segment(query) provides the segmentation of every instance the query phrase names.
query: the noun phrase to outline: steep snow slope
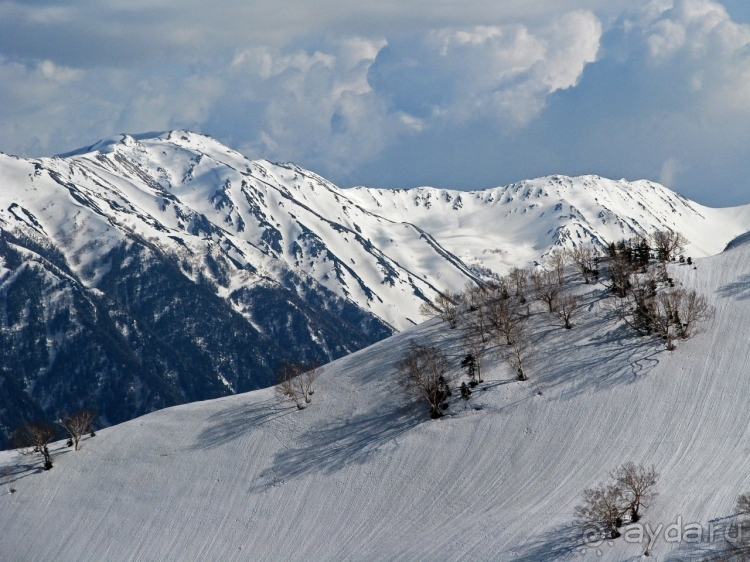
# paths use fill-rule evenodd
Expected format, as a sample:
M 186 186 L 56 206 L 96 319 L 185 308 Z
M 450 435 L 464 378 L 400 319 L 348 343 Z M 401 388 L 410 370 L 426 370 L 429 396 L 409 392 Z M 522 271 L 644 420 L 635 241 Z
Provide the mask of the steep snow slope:
M 0 557 L 4 560 L 341 560 L 639 560 L 647 544 L 628 544 L 623 539 L 588 548 L 571 516 L 583 488 L 604 480 L 609 470 L 626 461 L 654 463 L 661 474 L 658 496 L 642 521 L 651 525 L 700 522 L 708 533 L 710 521 L 725 523 L 737 494 L 750 490 L 750 439 L 748 319 L 750 315 L 750 244 L 741 242 L 718 256 L 698 260 L 697 268 L 669 266 L 675 281 L 706 293 L 717 309 L 705 332 L 667 353 L 657 340 L 638 338 L 611 318 L 595 302 L 605 294 L 601 286 L 577 288 L 587 304 L 569 332 L 544 312 L 534 313 L 537 357 L 529 367 L 530 381 L 516 383 L 505 365 L 493 361 L 486 372 L 486 390 L 475 392 L 468 410 L 456 399 L 447 417 L 432 422 L 421 407 L 409 408 L 392 384 L 393 363 L 412 340 L 430 341 L 444 347 L 458 364 L 461 353 L 456 331 L 434 321 L 411 329 L 328 365 L 309 408 L 300 412 L 277 402 L 271 389 L 163 410 L 99 432 L 78 453 L 56 447 L 55 469 L 43 474 L 33 459 L 0 452 L 0 464 L 13 466 L 15 493 L 0 496 Z M 651 552 L 656 560 L 699 560 L 725 543 L 666 543 L 662 531 Z
M 275 165 L 265 161 L 250 161 L 211 138 L 182 131 L 139 140 L 129 136 L 115 137 L 64 157 L 29 161 L 0 156 L 0 178 L 12 188 L 0 190 L 0 217 L 7 225 L 22 224 L 35 228 L 52 237 L 71 263 L 95 286 L 109 264 L 100 258 L 134 233 L 177 260 L 191 279 L 208 278 L 218 284 L 218 293 L 224 297 L 266 279 L 287 285 L 289 275 L 307 277 L 398 329 L 419 321 L 418 305 L 436 295 L 435 278 L 451 286 L 462 286 L 474 277 L 466 267 L 412 225 L 393 222 L 354 207 L 338 188 L 316 175 L 292 165 Z M 232 299 L 237 310 L 251 318 L 251 312 Z
M 592 243 L 602 247 L 610 242 L 650 233 L 655 229 L 668 229 L 683 232 L 691 242 L 687 253 L 697 258 L 719 253 L 733 237 L 750 230 L 750 206 L 720 209 L 708 208 L 686 199 L 661 185 L 646 181 L 616 181 L 596 176 L 551 176 L 480 191 L 463 192 L 425 187 L 407 190 L 382 190 L 355 187 L 346 194 L 361 207 L 399 221 L 409 222 L 428 232 L 443 246 L 471 266 L 486 267 L 503 274 L 508 268 L 537 261 L 555 246 L 569 247 L 583 243 Z
M 185 275 L 194 280 L 208 279 L 217 285 L 217 293 L 252 322 L 252 312 L 239 296 L 244 288 L 270 281 L 295 290 L 303 281 L 319 285 L 398 330 L 419 322 L 418 306 L 441 290 L 457 290 L 472 282 L 541 260 L 553 247 L 592 242 L 599 245 L 659 229 L 680 229 L 692 242 L 689 251 L 695 258 L 718 253 L 733 237 L 750 230 L 750 206 L 713 210 L 696 204 L 659 185 L 648 182 L 613 181 L 593 176 L 573 178 L 554 176 L 476 192 L 463 192 L 425 188 L 407 190 L 341 189 L 317 175 L 291 164 L 251 161 L 209 137 L 182 130 L 152 136 L 117 136 L 61 157 L 26 160 L 0 155 L 0 228 L 24 227 L 49 237 L 93 288 L 108 270 L 107 251 L 136 235 L 179 263 Z

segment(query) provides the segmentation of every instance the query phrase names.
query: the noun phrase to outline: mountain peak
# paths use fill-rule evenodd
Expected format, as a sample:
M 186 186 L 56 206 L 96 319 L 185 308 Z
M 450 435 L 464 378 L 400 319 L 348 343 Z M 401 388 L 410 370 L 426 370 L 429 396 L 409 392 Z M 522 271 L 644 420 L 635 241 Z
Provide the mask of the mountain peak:
M 107 266 L 99 261 L 103 251 L 138 234 L 167 255 L 179 256 L 193 281 L 204 275 L 214 280 L 226 295 L 253 282 L 247 271 L 280 282 L 290 272 L 307 277 L 399 330 L 419 321 L 419 305 L 440 291 L 453 290 L 506 272 L 511 267 L 537 263 L 553 248 L 592 243 L 602 248 L 609 242 L 661 229 L 680 230 L 692 241 L 688 251 L 695 257 L 719 253 L 731 239 L 750 229 L 750 206 L 725 210 L 702 207 L 651 181 L 609 180 L 596 175 L 569 176 L 552 175 L 483 190 L 463 191 L 427 187 L 399 190 L 365 188 L 341 189 L 316 174 L 289 162 L 252 161 L 209 136 L 185 130 L 114 136 L 54 160 L 19 161 L 2 169 L 15 177 L 13 190 L 0 194 L 5 210 L 13 201 L 26 209 L 63 250 L 74 267 L 94 272 Z M 219 252 L 229 265 L 219 276 L 206 256 Z M 53 211 L 39 199 L 39 189 L 59 202 Z M 101 234 L 94 252 L 82 227 Z M 82 210 L 76 226 L 66 218 Z M 36 167 L 29 177 L 23 162 Z M 20 221 L 7 211 L 8 220 Z

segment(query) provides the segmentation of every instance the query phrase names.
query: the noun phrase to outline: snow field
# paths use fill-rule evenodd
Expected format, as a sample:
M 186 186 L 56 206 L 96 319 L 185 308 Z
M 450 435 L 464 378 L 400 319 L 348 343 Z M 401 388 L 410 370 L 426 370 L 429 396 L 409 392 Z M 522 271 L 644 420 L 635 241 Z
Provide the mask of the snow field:
M 570 331 L 549 315 L 536 311 L 533 321 L 537 352 L 526 383 L 516 382 L 504 363 L 487 361 L 485 391 L 476 389 L 467 410 L 455 393 L 449 416 L 433 422 L 421 406 L 412 407 L 393 387 L 393 365 L 413 339 L 437 344 L 458 361 L 461 351 L 455 330 L 433 320 L 328 365 L 318 383 L 311 405 L 301 412 L 278 400 L 271 389 L 163 410 L 102 431 L 75 453 L 56 445 L 53 471 L 38 473 L 39 460 L 0 452 L 0 464 L 13 466 L 15 494 L 0 495 L 0 557 L 4 560 L 468 560 L 638 560 L 646 547 L 621 540 L 587 549 L 571 515 L 583 489 L 605 479 L 610 470 L 627 461 L 654 465 L 661 474 L 657 497 L 642 522 L 667 526 L 678 519 L 704 524 L 731 515 L 737 494 L 750 490 L 750 431 L 748 341 L 750 247 L 746 243 L 715 257 L 697 260 L 697 268 L 669 266 L 675 280 L 710 296 L 717 313 L 704 332 L 667 353 L 658 340 L 639 338 L 607 316 L 600 306 L 602 286 L 575 287 L 588 301 Z M 652 551 L 655 560 L 698 560 L 718 544 L 671 544 L 659 539 Z

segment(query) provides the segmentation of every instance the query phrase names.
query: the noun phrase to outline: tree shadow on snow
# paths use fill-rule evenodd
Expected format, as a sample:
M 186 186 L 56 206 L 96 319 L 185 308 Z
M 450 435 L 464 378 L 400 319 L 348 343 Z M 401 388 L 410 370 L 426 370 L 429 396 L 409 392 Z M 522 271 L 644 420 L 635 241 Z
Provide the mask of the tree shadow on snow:
M 14 488 L 13 483 L 32 475 L 44 472 L 42 461 L 31 457 L 21 457 L 20 459 L 0 467 L 0 490 L 9 487 L 12 489 Z M 53 456 L 53 465 L 55 460 Z
M 369 411 L 346 420 L 331 420 L 320 426 L 310 428 L 297 439 L 302 445 L 298 447 L 281 450 L 275 457 L 271 471 L 277 480 L 289 479 L 313 472 L 332 472 L 340 470 L 349 465 L 364 463 L 386 444 L 398 438 L 427 419 L 423 410 L 414 409 L 408 412 L 391 410 L 387 412 Z
M 593 559 L 597 558 L 597 549 L 586 545 L 580 524 L 559 526 L 544 534 L 530 537 L 522 546 L 515 548 L 511 552 L 507 552 L 503 559 L 512 559 L 517 562 L 551 562 L 569 559 L 576 559 L 583 555 L 593 555 Z
M 661 341 L 653 336 L 640 337 L 628 327 L 620 323 L 610 314 L 601 322 L 591 325 L 574 326 L 573 330 L 586 331 L 585 337 L 572 333 L 569 338 L 561 337 L 546 337 L 546 333 L 537 333 L 536 338 L 540 355 L 532 363 L 532 378 L 537 372 L 541 383 L 548 387 L 564 387 L 563 397 L 571 398 L 591 390 L 604 390 L 634 382 L 657 366 L 661 353 L 667 353 Z
M 276 399 L 269 399 L 256 403 L 222 410 L 210 416 L 206 422 L 207 426 L 198 435 L 192 449 L 207 449 L 217 447 L 232 441 L 254 428 L 278 418 L 292 413 L 297 410 L 296 406 L 281 403 Z
M 746 300 L 750 299 L 750 274 L 744 274 L 735 281 L 727 284 L 719 288 L 717 291 L 721 296 L 727 298 L 734 297 L 738 300 Z
M 572 330 L 566 330 L 559 321 L 546 312 L 533 312 L 528 327 L 531 354 L 524 364 L 531 383 L 538 383 L 549 389 L 561 387 L 563 397 L 570 398 L 592 390 L 603 390 L 634 382 L 658 365 L 660 353 L 669 353 L 664 349 L 663 342 L 654 336 L 641 337 L 620 321 L 612 311 L 600 310 L 592 321 L 591 315 L 574 317 Z M 465 348 L 461 341 L 461 327 L 453 329 L 436 330 L 430 334 L 424 343 L 437 346 L 446 353 L 455 365 L 454 370 L 457 374 L 462 372 L 459 365 L 466 353 Z M 499 353 L 503 344 L 491 343 L 486 352 L 485 361 L 488 366 L 494 363 L 502 364 Z M 508 384 L 517 380 L 508 366 L 508 378 L 491 381 L 500 384 Z M 593 300 L 580 308 L 593 308 L 598 301 Z M 597 294 L 597 299 L 603 298 L 601 294 Z
M 738 516 L 730 516 L 710 521 L 716 525 L 712 536 L 706 527 L 700 543 L 684 543 L 673 553 L 664 559 L 671 562 L 745 562 L 750 560 L 750 522 L 738 520 Z

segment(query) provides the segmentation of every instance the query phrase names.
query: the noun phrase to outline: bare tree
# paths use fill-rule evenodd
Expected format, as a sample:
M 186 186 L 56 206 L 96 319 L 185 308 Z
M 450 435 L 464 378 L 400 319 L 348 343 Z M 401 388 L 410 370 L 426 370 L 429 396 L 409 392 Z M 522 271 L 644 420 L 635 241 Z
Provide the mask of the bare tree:
M 462 295 L 455 295 L 456 300 L 462 300 L 466 308 L 471 312 L 478 310 L 482 305 L 486 297 L 485 298 L 486 287 L 473 284 L 474 283 L 468 283 Z
M 535 290 L 537 298 L 547 304 L 550 314 L 554 311 L 557 298 L 560 292 L 560 285 L 554 272 L 542 269 L 537 269 L 532 272 L 531 277 Z
M 685 236 L 678 232 L 669 230 L 655 230 L 651 237 L 652 245 L 657 254 L 657 258 L 661 261 L 669 261 L 674 258 L 683 253 L 685 246 L 690 243 Z
M 573 262 L 576 266 L 583 277 L 586 284 L 589 284 L 591 280 L 598 276 L 598 263 L 597 265 L 598 252 L 593 245 L 579 245 L 570 250 L 570 256 Z
M 482 293 L 478 293 L 471 299 L 467 298 L 467 303 L 470 307 L 468 311 L 460 316 L 459 318 L 463 327 L 463 334 L 462 339 L 466 342 L 470 339 L 476 339 L 480 340 L 482 344 L 486 343 L 489 337 L 490 322 L 487 311 L 483 305 L 486 295 Z
M 9 440 L 11 447 L 19 449 L 19 452 L 24 455 L 30 455 L 39 453 L 43 456 L 44 462 L 44 471 L 53 468 L 50 452 L 48 446 L 55 438 L 55 430 L 53 425 L 47 423 L 25 422 L 14 430 L 11 435 Z
M 449 360 L 439 348 L 412 343 L 409 349 L 396 364 L 396 379 L 401 389 L 407 396 L 414 397 L 428 404 L 433 419 L 441 417 L 443 413 L 442 404 L 450 394 Z
M 69 416 L 64 412 L 59 416 L 56 422 L 65 429 L 74 446 L 74 450 L 78 451 L 81 438 L 85 433 L 94 434 L 94 423 L 96 416 L 92 410 L 86 409 L 82 409 Z
M 568 260 L 568 258 L 566 250 L 562 248 L 555 248 L 547 256 L 547 262 L 551 270 L 554 274 L 556 280 L 559 285 L 564 284 L 564 270 Z
M 514 266 L 509 272 L 508 277 L 515 290 L 515 296 L 521 298 L 525 296 L 528 275 L 528 271 Z
M 673 341 L 676 335 L 677 330 L 681 328 L 679 320 L 679 309 L 685 291 L 679 290 L 660 292 L 655 299 L 649 302 L 648 313 L 650 317 L 651 324 L 657 333 L 665 340 L 666 349 L 670 351 L 674 349 L 674 345 Z
M 570 330 L 572 327 L 571 320 L 578 308 L 578 298 L 574 295 L 564 295 L 558 299 L 557 307 L 555 313 L 562 321 L 565 328 Z
M 583 493 L 583 503 L 575 508 L 574 516 L 594 524 L 603 524 L 609 532 L 611 540 L 617 538 L 621 535 L 618 529 L 622 524 L 622 517 L 629 505 L 620 486 L 609 484 L 600 484 L 595 487 L 585 489 Z
M 689 339 L 695 332 L 700 324 L 710 318 L 713 314 L 713 308 L 709 305 L 705 296 L 700 295 L 694 290 L 689 291 L 679 288 L 659 292 L 657 298 L 653 300 L 648 310 L 651 317 L 652 324 L 659 335 L 666 340 L 666 347 L 670 350 L 674 348 L 673 340 L 677 338 L 682 339 Z
M 526 329 L 526 318 L 523 314 L 511 313 L 503 324 L 500 332 L 506 341 L 500 344 L 496 349 L 499 356 L 513 369 L 519 381 L 526 381 L 528 378 L 525 371 L 525 365 L 531 356 L 533 349 L 529 341 Z
M 278 366 L 276 370 L 277 376 L 277 390 L 281 396 L 285 399 L 293 402 L 299 410 L 303 409 L 305 405 L 311 402 L 311 397 L 314 393 L 314 382 L 322 372 L 323 368 L 319 366 L 315 360 L 307 364 L 303 364 L 292 362 L 285 362 Z
M 709 304 L 705 296 L 698 294 L 695 290 L 691 290 L 684 295 L 684 297 L 681 302 L 682 307 L 680 308 L 678 321 L 681 323 L 680 334 L 681 339 L 687 339 L 696 333 L 699 325 L 713 317 L 714 313 L 714 309 Z
M 302 383 L 304 396 L 306 403 L 311 403 L 311 397 L 314 393 L 314 383 L 323 372 L 324 368 L 319 365 L 317 361 L 314 359 L 303 366 Z
M 299 379 L 300 371 L 297 364 L 290 362 L 286 362 L 279 365 L 276 369 L 277 387 L 277 391 L 283 399 L 292 401 L 300 411 L 305 407 L 304 404 L 303 391 Z
M 624 299 L 631 284 L 631 276 L 637 269 L 636 264 L 621 253 L 617 252 L 609 257 L 607 261 L 607 270 L 609 277 L 609 282 L 604 285 L 613 293 L 620 298 Z
M 745 515 L 750 514 L 750 493 L 738 495 L 735 505 L 735 513 L 738 515 Z
M 612 299 L 602 301 L 601 306 L 611 311 L 628 326 L 641 336 L 651 335 L 657 328 L 654 323 L 654 300 L 657 294 L 657 283 L 650 270 L 646 274 L 628 273 L 624 279 L 618 282 L 618 288 L 614 292 Z
M 439 292 L 434 302 L 423 302 L 419 310 L 421 315 L 429 318 L 436 317 L 440 317 L 443 321 L 448 322 L 451 328 L 455 328 L 458 320 L 458 304 L 459 296 L 443 292 Z
M 486 307 L 487 313 L 487 318 L 493 339 L 501 337 L 506 345 L 511 345 L 518 331 L 518 325 L 522 324 L 528 319 L 521 302 L 520 298 L 505 298 L 498 296 L 487 301 Z
M 440 312 L 437 308 L 431 301 L 425 300 L 420 305 L 419 310 L 419 314 L 424 317 L 430 319 L 439 316 Z
M 651 502 L 656 496 L 654 489 L 656 485 L 659 475 L 656 471 L 654 466 L 647 467 L 629 462 L 619 467 L 611 473 L 611 476 L 623 492 L 623 496 L 627 503 L 627 508 L 630 513 L 630 522 L 635 524 L 640 518 L 640 513 L 642 508 L 648 508 Z

